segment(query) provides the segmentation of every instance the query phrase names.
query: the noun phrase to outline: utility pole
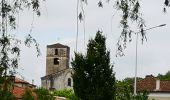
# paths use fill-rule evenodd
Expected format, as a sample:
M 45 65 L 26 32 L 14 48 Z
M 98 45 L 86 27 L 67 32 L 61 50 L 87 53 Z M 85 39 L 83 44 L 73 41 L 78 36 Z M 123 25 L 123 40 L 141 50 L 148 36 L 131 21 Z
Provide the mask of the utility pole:
M 137 32 L 136 33 L 136 46 L 135 59 L 135 73 L 134 86 L 134 95 L 138 94 L 137 93 L 137 75 L 138 61 L 138 35 L 140 32 L 141 31 Z M 147 31 L 155 28 L 166 26 L 166 24 L 163 24 L 156 26 L 143 30 L 143 31 Z

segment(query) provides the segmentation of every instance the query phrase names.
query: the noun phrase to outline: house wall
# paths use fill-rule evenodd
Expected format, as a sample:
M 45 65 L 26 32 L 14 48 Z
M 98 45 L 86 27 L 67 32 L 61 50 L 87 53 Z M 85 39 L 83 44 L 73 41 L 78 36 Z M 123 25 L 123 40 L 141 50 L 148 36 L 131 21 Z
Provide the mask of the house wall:
M 44 78 L 42 79 L 41 80 L 41 87 L 46 88 L 44 89 L 49 89 L 50 87 L 50 80 L 48 78 Z
M 170 100 L 170 93 L 150 93 L 149 96 L 149 100 Z
M 73 89 L 73 81 L 71 75 L 72 70 L 70 69 L 66 69 L 68 70 L 65 70 L 61 72 L 58 73 L 58 74 L 51 76 L 49 76 L 53 78 L 53 80 L 52 78 L 53 82 L 52 85 L 53 83 L 52 88 L 55 89 L 60 90 L 65 88 L 69 89 Z M 51 87 L 50 78 L 48 77 L 44 78 L 41 79 L 42 85 L 43 88 L 50 89 L 51 88 L 50 85 Z M 71 80 L 71 86 L 72 87 L 68 86 L 68 78 L 72 79 Z
M 29 86 L 29 84 L 21 83 L 14 83 L 15 86 L 25 88 Z

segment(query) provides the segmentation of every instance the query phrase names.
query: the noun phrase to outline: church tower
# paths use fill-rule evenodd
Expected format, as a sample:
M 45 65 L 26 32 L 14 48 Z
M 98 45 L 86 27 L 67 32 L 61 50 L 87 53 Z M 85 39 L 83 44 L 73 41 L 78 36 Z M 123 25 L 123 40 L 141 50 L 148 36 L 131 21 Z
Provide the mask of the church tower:
M 46 75 L 42 77 L 41 78 L 41 86 L 44 88 L 51 90 L 55 90 L 55 89 L 59 90 L 67 88 L 72 89 L 73 89 L 73 83 L 71 75 L 72 71 L 71 67 L 70 69 L 69 66 L 70 48 L 68 46 L 60 44 L 61 43 L 56 43 L 58 44 L 47 45 L 46 63 Z
M 67 46 L 63 45 L 59 43 L 56 44 L 48 45 L 47 46 L 46 64 L 46 75 L 49 75 L 54 73 L 59 72 L 68 68 L 69 68 L 69 62 L 70 48 Z

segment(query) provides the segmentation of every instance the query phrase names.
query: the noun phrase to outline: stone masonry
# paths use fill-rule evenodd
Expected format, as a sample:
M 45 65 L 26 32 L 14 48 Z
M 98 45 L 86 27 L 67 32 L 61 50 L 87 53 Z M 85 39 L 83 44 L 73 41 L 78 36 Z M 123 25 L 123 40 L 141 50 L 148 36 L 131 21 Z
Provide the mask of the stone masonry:
M 42 77 L 41 78 L 41 83 L 42 87 L 50 90 L 55 89 L 61 89 L 68 88 L 72 89 L 72 80 L 71 76 L 72 70 L 70 67 L 69 69 L 70 49 L 68 46 L 63 45 L 59 43 L 56 44 L 48 45 L 47 46 L 46 64 L 46 76 Z

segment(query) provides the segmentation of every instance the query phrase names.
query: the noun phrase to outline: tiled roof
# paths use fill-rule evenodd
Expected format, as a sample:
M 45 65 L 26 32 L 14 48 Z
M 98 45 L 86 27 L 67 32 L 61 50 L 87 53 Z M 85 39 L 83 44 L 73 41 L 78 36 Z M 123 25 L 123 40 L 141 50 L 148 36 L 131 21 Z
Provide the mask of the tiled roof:
M 30 88 L 30 89 L 34 87 L 36 87 L 36 85 L 28 83 L 27 81 L 20 79 L 16 77 L 15 76 L 14 86 L 13 90 L 12 91 L 13 95 L 17 98 L 19 99 L 23 97 L 22 96 L 24 93 L 26 88 Z M 15 85 L 16 84 L 21 84 L 19 85 Z M 24 83 L 24 87 L 23 85 Z
M 160 80 L 160 82 L 159 88 L 160 87 L 157 91 L 156 88 L 156 80 L 158 80 L 160 79 L 158 79 L 155 77 L 151 75 L 149 75 L 147 76 L 143 79 L 138 81 L 137 84 L 137 91 L 144 91 L 145 90 L 151 92 L 170 92 L 170 80 L 166 81 Z
M 149 76 L 145 76 L 147 77 L 143 79 L 138 81 L 137 84 L 137 91 L 144 91 L 145 90 L 150 91 L 154 91 L 156 88 L 156 78 L 151 75 Z
M 22 98 L 22 94 L 23 95 L 25 90 L 23 89 L 25 88 L 17 87 L 15 86 L 12 92 L 15 97 L 18 98 Z
M 55 43 L 57 44 L 47 45 L 48 48 L 70 48 L 68 46 L 60 44 L 61 43 Z
M 27 81 L 20 79 L 16 77 L 15 78 L 15 83 L 22 83 L 29 84 Z
M 169 91 L 170 93 L 170 80 L 168 81 L 160 81 L 160 91 L 164 91 L 165 92 Z

